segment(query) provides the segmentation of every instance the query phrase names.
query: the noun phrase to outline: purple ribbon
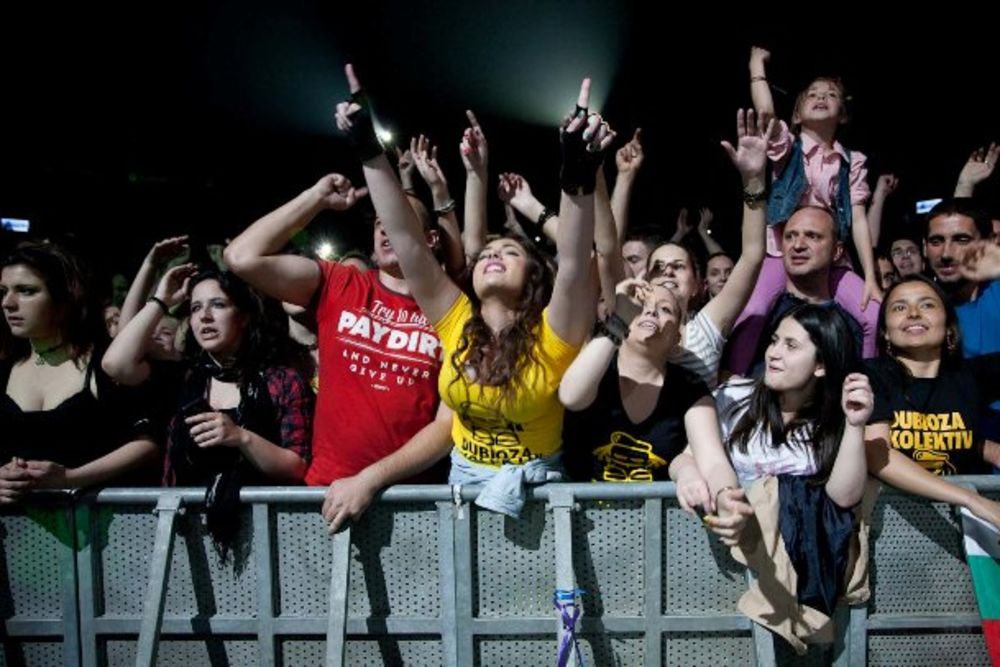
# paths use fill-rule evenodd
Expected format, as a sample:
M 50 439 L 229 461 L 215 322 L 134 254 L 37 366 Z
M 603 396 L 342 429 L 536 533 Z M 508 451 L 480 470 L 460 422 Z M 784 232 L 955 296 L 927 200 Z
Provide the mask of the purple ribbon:
M 556 589 L 553 598 L 554 606 L 558 610 L 564 630 L 560 643 L 557 659 L 557 667 L 566 667 L 569 659 L 571 648 L 575 649 L 578 667 L 583 667 L 584 664 L 575 633 L 576 624 L 581 614 L 581 609 L 576 599 L 586 591 L 579 589 Z

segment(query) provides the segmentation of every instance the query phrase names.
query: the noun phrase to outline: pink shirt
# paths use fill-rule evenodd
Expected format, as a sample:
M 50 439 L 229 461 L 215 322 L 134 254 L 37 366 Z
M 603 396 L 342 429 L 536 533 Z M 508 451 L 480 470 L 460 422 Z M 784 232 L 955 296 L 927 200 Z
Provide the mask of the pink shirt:
M 834 202 L 839 188 L 838 180 L 841 163 L 848 158 L 847 150 L 838 142 L 834 142 L 833 149 L 826 148 L 805 132 L 801 136 L 805 175 L 807 186 L 799 202 L 799 206 L 814 206 L 835 210 Z M 866 156 L 858 151 L 851 151 L 849 178 L 852 205 L 865 205 L 871 195 L 867 182 Z M 768 145 L 768 156 L 779 172 L 785 168 L 795 137 L 785 122 L 779 121 L 779 133 Z M 782 225 L 772 227 L 768 239 L 768 255 L 781 256 L 780 236 Z

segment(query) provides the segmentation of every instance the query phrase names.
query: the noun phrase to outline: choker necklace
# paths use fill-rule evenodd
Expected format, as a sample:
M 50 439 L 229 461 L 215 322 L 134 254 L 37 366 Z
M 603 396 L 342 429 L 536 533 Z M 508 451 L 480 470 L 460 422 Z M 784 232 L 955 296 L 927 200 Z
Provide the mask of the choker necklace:
M 63 342 L 43 350 L 33 350 L 37 356 L 35 361 L 35 365 L 42 366 L 46 364 L 45 356 L 62 348 L 67 346 L 67 342 Z

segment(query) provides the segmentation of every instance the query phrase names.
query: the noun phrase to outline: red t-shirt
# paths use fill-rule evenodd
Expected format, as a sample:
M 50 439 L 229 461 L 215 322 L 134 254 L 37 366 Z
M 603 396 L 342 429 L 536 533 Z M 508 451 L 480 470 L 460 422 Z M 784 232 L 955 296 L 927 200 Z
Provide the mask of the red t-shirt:
M 306 475 L 307 485 L 325 485 L 336 479 L 351 476 L 395 451 L 435 417 L 438 401 L 437 378 L 441 363 L 441 347 L 438 337 L 413 298 L 391 291 L 380 283 L 377 270 L 362 271 L 335 263 L 320 261 L 322 275 L 317 308 L 319 355 L 319 386 L 313 432 L 312 461 Z

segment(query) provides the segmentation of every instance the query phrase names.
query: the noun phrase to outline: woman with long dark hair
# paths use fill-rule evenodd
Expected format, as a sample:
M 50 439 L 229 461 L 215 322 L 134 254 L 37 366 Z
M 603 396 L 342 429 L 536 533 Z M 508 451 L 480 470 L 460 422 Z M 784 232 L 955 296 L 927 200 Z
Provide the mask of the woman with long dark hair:
M 863 445 L 863 428 L 872 408 L 872 394 L 867 378 L 857 371 L 859 361 L 847 325 L 835 311 L 820 306 L 805 305 L 796 308 L 781 320 L 766 351 L 764 377 L 755 381 L 735 377 L 720 388 L 716 397 L 724 438 L 740 482 L 746 484 L 767 476 L 788 475 L 820 480 L 827 495 L 840 507 L 852 507 L 861 499 L 866 472 Z
M 0 298 L 5 322 L 0 327 L 0 378 L 4 387 L 0 407 L 0 503 L 16 501 L 28 489 L 90 486 L 102 483 L 155 459 L 156 445 L 144 435 L 139 420 L 100 368 L 101 351 L 108 341 L 101 308 L 91 289 L 90 275 L 81 261 L 61 246 L 46 241 L 22 243 L 0 264 Z
M 279 354 L 288 330 L 280 331 L 284 321 L 267 319 L 261 299 L 245 283 L 229 273 L 212 269 L 198 273 L 191 264 L 171 268 L 163 277 L 150 300 L 120 332 L 105 356 L 104 365 L 109 374 L 124 385 L 140 385 L 152 376 L 171 406 L 166 415 L 166 452 L 163 481 L 170 486 L 208 486 L 208 515 L 210 531 L 223 541 L 232 535 L 237 523 L 231 520 L 240 487 L 249 484 L 300 483 L 309 459 L 313 396 L 306 381 L 298 372 L 283 364 Z M 145 356 L 146 343 L 162 316 L 189 298 L 190 322 L 182 362 L 151 363 Z
M 1000 503 L 981 497 L 974 491 L 948 483 L 943 477 L 955 474 L 989 474 L 991 465 L 1000 463 L 1000 447 L 984 439 L 979 420 L 987 406 L 1000 397 L 1000 353 L 987 354 L 969 360 L 963 359 L 961 334 L 955 309 L 937 284 L 916 273 L 901 279 L 887 291 L 879 316 L 879 339 L 883 355 L 866 363 L 875 395 L 875 409 L 866 433 L 870 470 L 883 481 L 916 495 L 963 506 L 1000 529 Z
M 822 633 L 840 598 L 853 591 L 848 585 L 864 568 L 867 531 L 858 528 L 865 515 L 857 512 L 865 491 L 867 476 L 864 431 L 874 400 L 866 375 L 854 371 L 860 364 L 846 321 L 832 308 L 809 304 L 796 307 L 780 320 L 765 354 L 765 375 L 759 380 L 732 379 L 717 390 L 716 400 L 724 438 L 734 468 L 754 510 L 754 517 L 742 532 L 733 554 L 757 573 L 759 579 L 741 599 L 738 606 L 748 616 L 783 636 L 799 651 L 805 651 L 803 641 Z

